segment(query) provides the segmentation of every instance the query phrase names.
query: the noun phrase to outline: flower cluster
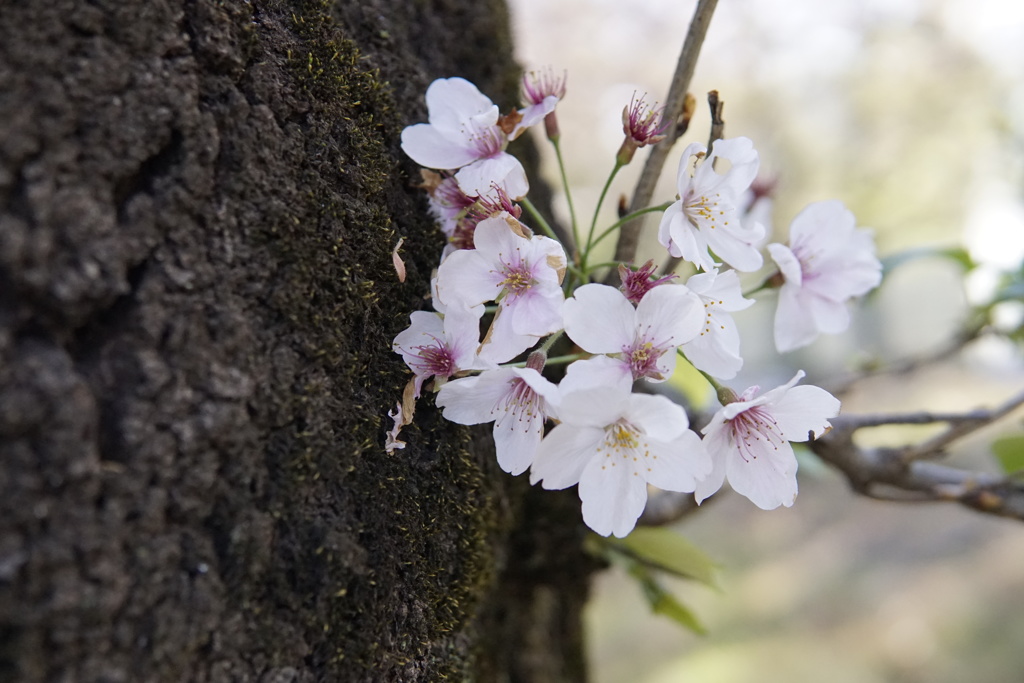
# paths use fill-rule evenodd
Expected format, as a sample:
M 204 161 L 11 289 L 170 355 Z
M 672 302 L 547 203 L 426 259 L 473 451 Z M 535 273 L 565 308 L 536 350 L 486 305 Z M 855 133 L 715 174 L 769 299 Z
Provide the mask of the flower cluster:
M 411 125 L 402 134 L 402 149 L 421 166 L 433 216 L 447 240 L 432 285 L 433 312 L 417 311 L 392 345 L 413 372 L 405 403 L 419 397 L 429 382 L 444 418 L 463 425 L 492 423 L 498 463 L 510 475 L 529 473 L 530 482 L 551 490 L 578 486 L 584 522 L 599 534 L 625 536 L 634 528 L 646 504 L 649 485 L 667 491 L 692 492 L 700 503 L 726 482 L 764 510 L 794 504 L 797 463 L 791 444 L 821 435 L 839 411 L 839 401 L 819 387 L 797 385 L 804 372 L 761 395 L 757 386 L 738 393 L 719 383 L 736 377 L 744 365 L 734 314 L 756 303 L 743 294 L 741 275 L 765 268 L 765 248 L 778 269 L 759 290 L 779 289 L 774 337 L 780 353 L 808 345 L 821 333 L 841 333 L 849 323 L 848 301 L 878 285 L 882 273 L 869 232 L 856 229 L 853 215 L 838 202 L 813 203 L 792 221 L 788 244 L 771 243 L 758 210 L 772 184 L 756 180 L 760 159 L 749 138 L 716 139 L 710 150 L 695 142 L 684 149 L 677 176 L 677 199 L 656 208 L 662 211 L 657 237 L 669 256 L 688 265 L 690 276 L 658 271 L 651 260 L 639 268 L 618 264 L 619 287 L 608 284 L 607 264 L 589 266 L 596 243 L 633 216 L 627 216 L 594 239 L 594 228 L 581 240 L 573 217 L 573 241 L 562 241 L 525 197 L 530 186 L 521 163 L 505 150 L 510 141 L 540 121 L 557 152 L 560 134 L 554 110 L 566 93 L 565 78 L 534 71 L 523 80 L 523 108 L 504 114 L 472 84 L 460 78 L 438 79 L 426 91 L 428 122 Z M 705 376 L 723 405 L 697 434 L 684 408 L 650 389 L 670 378 L 680 362 L 688 363 Z M 660 110 L 649 109 L 640 96 L 623 110 L 624 141 L 612 174 L 631 160 L 636 150 L 665 139 Z M 399 403 L 386 443 L 390 452 L 405 445 L 396 437 L 412 407 Z

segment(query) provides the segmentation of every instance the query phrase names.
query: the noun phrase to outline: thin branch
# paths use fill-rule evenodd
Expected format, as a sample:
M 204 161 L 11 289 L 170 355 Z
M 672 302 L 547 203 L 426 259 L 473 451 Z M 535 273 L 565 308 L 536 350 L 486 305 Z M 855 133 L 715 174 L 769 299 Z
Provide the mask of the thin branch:
M 718 0 L 698 0 L 683 46 L 665 105 L 664 117 L 671 121 L 677 121 L 684 111 L 687 93 L 701 48 Z M 646 207 L 652 199 L 655 187 L 673 144 L 682 133 L 677 126 L 670 126 L 666 132 L 668 138 L 652 147 L 634 192 L 630 208 L 630 213 Z M 637 220 L 623 227 L 616 249 L 614 261 L 631 263 L 635 257 L 642 220 Z
M 1024 482 L 1002 475 L 967 471 L 923 460 L 938 456 L 953 442 L 1007 415 L 1024 404 L 1024 392 L 993 409 L 973 411 L 961 414 L 935 414 L 926 412 L 889 416 L 841 416 L 832 420 L 833 429 L 821 438 L 808 444 L 812 451 L 844 474 L 855 491 L 873 498 L 906 502 L 935 501 L 955 502 L 981 512 L 1024 520 Z M 888 424 L 928 424 L 946 422 L 951 426 L 942 434 L 919 444 L 910 444 L 897 448 L 860 448 L 854 442 L 853 437 L 858 430 Z

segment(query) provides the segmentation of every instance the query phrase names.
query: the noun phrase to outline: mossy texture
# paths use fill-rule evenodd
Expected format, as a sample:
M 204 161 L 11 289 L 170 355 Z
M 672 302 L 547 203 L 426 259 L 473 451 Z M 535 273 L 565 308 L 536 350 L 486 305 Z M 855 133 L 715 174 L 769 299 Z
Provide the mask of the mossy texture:
M 541 498 L 497 469 L 485 429 L 472 431 L 443 421 L 427 396 L 403 436 L 409 447 L 390 455 L 382 450 L 387 415 L 410 375 L 389 345 L 424 299 L 442 242 L 413 183 L 417 169 L 399 151 L 400 130 L 425 116 L 422 93 L 432 78 L 462 74 L 507 108 L 515 103 L 517 77 L 504 6 L 492 1 L 251 2 L 67 0 L 7 5 L 0 26 L 0 355 L 0 679 L 26 681 L 347 681 L 580 680 L 578 617 L 589 569 L 579 550 L 578 504 L 572 492 Z M 410 277 L 399 283 L 391 259 L 399 237 Z

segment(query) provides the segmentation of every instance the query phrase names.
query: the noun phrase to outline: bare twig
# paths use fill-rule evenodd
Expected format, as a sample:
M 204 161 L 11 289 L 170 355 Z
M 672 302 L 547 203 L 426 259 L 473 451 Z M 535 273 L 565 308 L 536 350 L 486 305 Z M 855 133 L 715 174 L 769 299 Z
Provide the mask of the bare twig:
M 725 123 L 722 117 L 723 114 L 724 102 L 720 100 L 718 90 L 713 90 L 708 93 L 708 102 L 711 112 L 711 128 L 707 147 L 709 155 L 715 142 L 723 138 Z
M 832 420 L 833 428 L 828 434 L 809 444 L 812 451 L 844 474 L 855 491 L 873 498 L 911 502 L 922 501 L 951 501 L 982 512 L 1024 520 L 1024 483 L 1002 475 L 967 471 L 923 460 L 940 456 L 951 443 L 1005 416 L 1024 404 L 1024 392 L 995 408 L 959 414 L 939 414 L 923 412 L 901 415 L 841 416 Z M 854 443 L 853 436 L 860 429 L 889 424 L 927 424 L 945 422 L 951 426 L 944 433 L 918 444 L 911 444 L 898 448 L 861 448 Z
M 668 121 L 676 121 L 684 111 L 686 96 L 700 51 L 718 0 L 698 0 L 680 56 L 665 105 L 664 115 Z M 657 182 L 672 146 L 681 134 L 677 126 L 670 126 L 665 133 L 669 136 L 663 141 L 652 147 L 634 192 L 630 207 L 631 213 L 649 206 Z M 624 226 L 620 232 L 614 260 L 630 264 L 635 257 L 642 219 L 637 219 Z

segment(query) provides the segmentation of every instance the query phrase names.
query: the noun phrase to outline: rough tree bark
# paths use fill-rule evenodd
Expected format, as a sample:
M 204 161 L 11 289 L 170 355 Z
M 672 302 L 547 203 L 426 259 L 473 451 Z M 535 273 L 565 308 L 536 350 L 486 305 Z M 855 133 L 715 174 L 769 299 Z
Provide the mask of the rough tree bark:
M 508 108 L 517 98 L 507 14 L 499 0 L 240 1 L 190 0 L 0 0 L 0 681 L 582 681 L 579 617 L 591 566 L 580 549 L 582 530 L 575 493 L 532 495 L 525 482 L 501 473 L 481 433 L 442 422 L 428 399 L 406 431 L 408 448 L 384 454 L 385 412 L 397 400 L 408 375 L 389 343 L 423 301 L 442 241 L 412 184 L 417 170 L 398 150 L 400 129 L 425 117 L 422 93 L 432 78 L 462 74 Z M 395 277 L 390 252 L 401 236 L 410 278 L 403 286 Z

